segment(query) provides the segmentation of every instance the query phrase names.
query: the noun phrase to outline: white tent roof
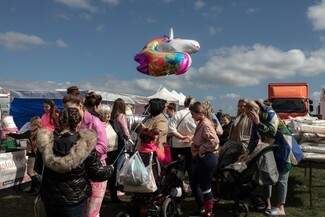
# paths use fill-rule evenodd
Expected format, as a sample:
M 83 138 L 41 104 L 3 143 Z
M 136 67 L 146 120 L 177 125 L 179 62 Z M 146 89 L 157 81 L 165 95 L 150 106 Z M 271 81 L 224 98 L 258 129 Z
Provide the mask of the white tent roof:
M 160 89 L 157 93 L 153 95 L 148 97 L 149 99 L 156 98 L 164 99 L 168 102 L 174 102 L 178 104 L 179 102 L 179 100 L 170 92 L 165 88 L 161 88 L 163 89 Z
M 178 93 L 174 90 L 170 92 L 176 97 L 174 98 L 177 98 L 179 102 L 179 105 L 184 105 L 184 98 Z
M 183 93 L 179 93 L 179 95 L 183 98 L 183 102 L 186 98 L 186 97 Z

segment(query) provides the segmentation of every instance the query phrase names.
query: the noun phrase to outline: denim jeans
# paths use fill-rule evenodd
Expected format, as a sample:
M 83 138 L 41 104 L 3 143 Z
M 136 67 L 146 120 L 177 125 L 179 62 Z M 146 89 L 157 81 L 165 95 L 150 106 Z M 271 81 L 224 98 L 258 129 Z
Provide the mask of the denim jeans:
M 81 203 L 76 205 L 68 206 L 63 206 L 48 204 L 44 203 L 47 217 L 83 217 L 84 208 L 84 204 L 83 202 Z
M 276 185 L 277 185 L 278 197 L 278 204 L 285 204 L 288 187 L 288 185 L 289 171 L 284 172 L 280 172 L 279 170 L 279 176 L 278 181 Z M 266 185 L 268 186 L 264 186 L 264 191 L 266 198 L 271 197 L 272 193 L 272 185 Z

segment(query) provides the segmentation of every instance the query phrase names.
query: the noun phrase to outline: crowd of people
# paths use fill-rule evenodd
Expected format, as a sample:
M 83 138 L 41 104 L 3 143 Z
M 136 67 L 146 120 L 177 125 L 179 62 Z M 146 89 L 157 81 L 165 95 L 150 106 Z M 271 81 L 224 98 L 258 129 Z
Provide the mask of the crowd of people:
M 293 139 L 288 129 L 270 105 L 266 105 L 257 100 L 239 99 L 238 104 L 237 114 L 234 118 L 220 110 L 215 115 L 209 101 L 198 102 L 191 96 L 185 97 L 184 108 L 178 109 L 176 104 L 158 98 L 150 99 L 144 110 L 145 118 L 131 129 L 126 116 L 126 105 L 122 98 L 116 99 L 112 105 L 102 104 L 102 97 L 94 92 L 90 92 L 83 99 L 77 86 L 70 86 L 62 100 L 63 108 L 60 112 L 52 99 L 45 99 L 44 104 L 44 115 L 31 118 L 28 130 L 20 134 L 12 133 L 8 135 L 17 139 L 25 138 L 29 141 L 27 172 L 32 181 L 29 192 L 35 195 L 40 194 L 45 206 L 47 217 L 57 216 L 76 217 L 96 217 L 100 215 L 100 211 L 104 196 L 109 192 L 112 203 L 121 203 L 118 193 L 120 188 L 117 184 L 117 160 L 131 138 L 131 133 L 138 133 L 133 149 L 142 152 L 155 151 L 162 164 L 166 165 L 184 155 L 185 163 L 182 172 L 188 177 L 189 185 L 196 202 L 196 209 L 187 215 L 213 217 L 214 198 L 211 187 L 212 180 L 218 164 L 218 152 L 229 140 L 239 142 L 242 146 L 244 151 L 238 160 L 245 161 L 260 143 L 277 144 L 280 148 L 274 153 L 279 173 L 278 186 L 278 205 L 272 208 L 271 201 L 272 186 L 264 186 L 264 193 L 268 201 L 266 214 L 272 216 L 285 215 L 284 207 L 286 198 L 289 174 L 292 146 L 289 140 Z M 183 215 L 182 201 L 177 201 L 176 215 Z

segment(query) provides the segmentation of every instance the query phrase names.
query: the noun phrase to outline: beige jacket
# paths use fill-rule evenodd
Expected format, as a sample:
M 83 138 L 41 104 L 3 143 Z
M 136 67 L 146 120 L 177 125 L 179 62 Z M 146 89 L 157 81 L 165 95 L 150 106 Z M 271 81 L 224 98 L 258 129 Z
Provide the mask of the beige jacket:
M 216 152 L 219 146 L 219 139 L 216 133 L 216 131 L 213 123 L 207 117 L 200 122 L 198 124 L 193 138 L 193 142 L 191 148 L 192 155 L 193 157 L 197 155 L 198 153 L 201 158 L 207 152 Z
M 230 131 L 229 135 L 231 140 L 233 138 L 234 141 L 241 142 L 245 150 L 247 150 L 248 144 L 250 139 L 252 128 L 253 123 L 250 118 L 246 115 L 243 115 L 239 116 L 235 119 L 239 118 L 239 121 L 237 120 L 236 119 L 230 130 Z M 235 126 L 237 128 L 236 131 L 234 131 Z M 234 132 L 235 133 L 237 134 L 235 136 Z
M 161 113 L 155 117 L 152 116 L 147 119 L 144 123 L 145 127 L 149 129 L 158 129 L 160 133 L 159 132 L 158 141 L 159 147 L 163 150 L 163 143 L 167 142 L 168 124 L 166 117 Z

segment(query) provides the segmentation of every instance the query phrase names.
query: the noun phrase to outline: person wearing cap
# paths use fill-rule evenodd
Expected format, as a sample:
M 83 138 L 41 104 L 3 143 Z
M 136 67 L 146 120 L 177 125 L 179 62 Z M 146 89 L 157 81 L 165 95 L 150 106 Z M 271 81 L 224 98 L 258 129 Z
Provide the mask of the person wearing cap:
M 271 209 L 271 200 L 272 186 L 264 186 L 264 192 L 268 203 L 268 207 L 265 214 L 272 216 L 285 215 L 285 211 L 284 206 L 285 204 L 288 186 L 289 171 L 293 164 L 297 164 L 303 158 L 303 154 L 299 146 L 284 123 L 277 114 L 271 107 L 262 105 L 260 101 L 251 101 L 253 100 L 247 102 L 245 109 L 246 114 L 253 122 L 252 134 L 248 146 L 248 152 L 243 154 L 239 158 L 239 160 L 245 160 L 261 142 L 270 144 L 271 145 L 275 144 L 280 147 L 274 151 L 274 155 L 279 175 L 277 184 L 278 192 L 278 200 L 277 207 Z

